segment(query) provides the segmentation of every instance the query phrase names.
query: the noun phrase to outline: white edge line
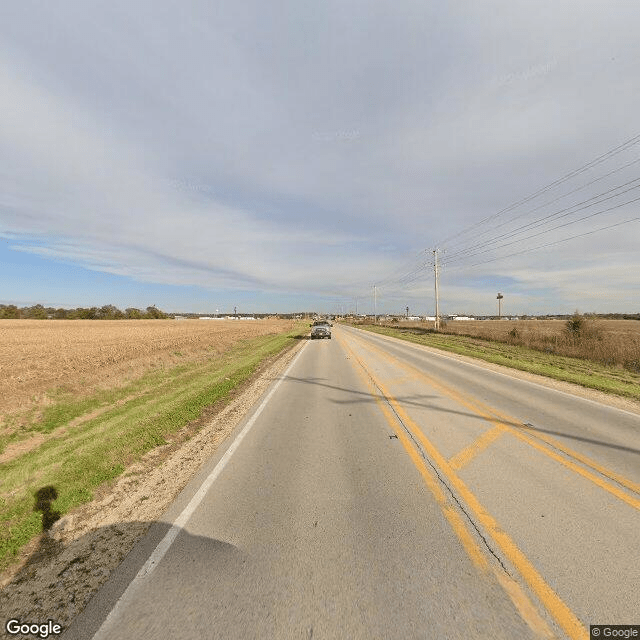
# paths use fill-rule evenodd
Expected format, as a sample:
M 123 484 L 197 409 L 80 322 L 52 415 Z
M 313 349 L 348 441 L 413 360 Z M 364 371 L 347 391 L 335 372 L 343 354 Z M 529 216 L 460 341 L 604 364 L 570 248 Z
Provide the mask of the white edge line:
M 306 346 L 306 342 L 276 383 L 264 398 L 258 408 L 231 444 L 210 474 L 203 482 L 182 512 L 174 521 L 170 529 L 156 547 L 140 570 L 117 601 L 93 637 L 93 640 L 100 640 L 108 638 L 109 627 L 114 623 L 128 601 L 151 574 L 170 548 L 180 531 L 187 523 L 209 490 L 256 421 L 282 382 L 287 376 Z
M 529 384 L 552 392 L 564 395 L 570 398 L 587 402 L 596 405 L 601 408 L 609 409 L 624 413 L 635 418 L 639 418 L 640 414 L 591 399 L 577 395 L 536 382 L 532 381 L 502 372 L 486 368 L 481 365 L 464 361 L 440 352 L 436 348 L 395 337 L 368 331 L 354 327 L 350 327 L 365 334 L 372 334 L 381 338 L 397 342 L 404 346 L 412 345 L 422 349 L 436 356 L 476 368 L 491 373 Z M 495 366 L 507 366 L 494 363 L 489 363 Z M 524 371 L 532 375 L 542 375 Z M 569 384 L 576 384 L 566 381 L 560 381 Z M 583 387 L 575 385 L 585 389 L 591 389 L 588 387 Z M 607 393 L 598 390 L 592 389 L 601 393 Z M 515 371 L 521 371 L 523 370 L 512 369 Z

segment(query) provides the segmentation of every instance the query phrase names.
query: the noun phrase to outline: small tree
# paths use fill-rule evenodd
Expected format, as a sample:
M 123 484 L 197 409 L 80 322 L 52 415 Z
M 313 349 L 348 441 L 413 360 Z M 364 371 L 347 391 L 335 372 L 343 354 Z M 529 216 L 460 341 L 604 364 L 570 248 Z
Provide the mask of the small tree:
M 585 327 L 585 320 L 583 316 L 577 311 L 565 322 L 565 330 L 570 337 L 577 338 L 581 336 L 584 331 Z

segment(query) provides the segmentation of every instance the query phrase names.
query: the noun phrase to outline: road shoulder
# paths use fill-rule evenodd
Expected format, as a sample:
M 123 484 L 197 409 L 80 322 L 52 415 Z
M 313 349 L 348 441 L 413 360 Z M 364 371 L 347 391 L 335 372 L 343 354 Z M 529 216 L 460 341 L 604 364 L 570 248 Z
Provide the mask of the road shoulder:
M 307 341 L 299 340 L 287 351 L 265 362 L 249 381 L 239 388 L 232 400 L 194 434 L 187 425 L 173 442 L 150 451 L 141 461 L 128 468 L 111 487 L 104 490 L 91 502 L 73 511 L 54 524 L 49 534 L 40 536 L 24 549 L 20 560 L 2 574 L 1 580 L 0 608 L 13 618 L 44 621 L 52 619 L 64 628 L 82 611 L 92 596 L 106 581 L 153 522 L 157 521 L 189 481 L 226 440 L 275 379 L 283 372 Z M 1 634 L 5 638 L 4 619 Z

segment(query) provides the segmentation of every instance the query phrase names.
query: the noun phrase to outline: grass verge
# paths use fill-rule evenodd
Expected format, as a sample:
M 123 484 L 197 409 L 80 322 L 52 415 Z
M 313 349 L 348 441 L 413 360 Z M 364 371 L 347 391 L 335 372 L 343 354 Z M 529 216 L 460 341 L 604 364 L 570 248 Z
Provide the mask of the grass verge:
M 618 367 L 605 365 L 578 358 L 556 355 L 520 346 L 467 336 L 437 333 L 413 328 L 405 329 L 371 325 L 359 325 L 358 328 L 470 357 L 563 381 L 574 383 L 589 388 L 633 399 L 640 400 L 640 375 Z
M 131 464 L 155 447 L 166 443 L 168 438 L 202 416 L 207 407 L 227 400 L 235 389 L 249 378 L 267 358 L 274 356 L 291 346 L 302 331 L 298 328 L 287 333 L 265 336 L 240 342 L 229 351 L 208 361 L 153 372 L 120 389 L 75 401 L 66 399 L 49 408 L 40 422 L 30 425 L 30 432 L 48 433 L 74 419 L 77 423 L 60 434 L 54 433 L 39 446 L 3 464 L 0 500 L 0 570 L 9 565 L 23 547 L 43 530 L 43 522 L 53 514 L 62 516 L 76 506 L 91 500 L 95 490 L 116 478 Z M 47 515 L 36 499 L 36 493 L 46 487 L 54 487 L 56 498 L 44 505 Z M 83 413 L 102 409 L 86 420 L 79 420 Z

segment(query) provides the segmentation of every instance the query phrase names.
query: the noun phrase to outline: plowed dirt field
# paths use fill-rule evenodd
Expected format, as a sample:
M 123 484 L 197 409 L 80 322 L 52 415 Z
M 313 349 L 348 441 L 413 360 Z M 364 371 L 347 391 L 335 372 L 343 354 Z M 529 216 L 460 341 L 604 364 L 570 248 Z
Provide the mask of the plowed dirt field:
M 37 419 L 37 413 L 62 395 L 80 396 L 89 394 L 98 389 L 116 388 L 150 371 L 204 359 L 224 352 L 240 341 L 292 329 L 294 322 L 285 320 L 258 320 L 254 321 L 230 320 L 211 321 L 195 320 L 122 320 L 118 321 L 72 320 L 0 320 L 0 433 L 19 427 L 24 421 Z

